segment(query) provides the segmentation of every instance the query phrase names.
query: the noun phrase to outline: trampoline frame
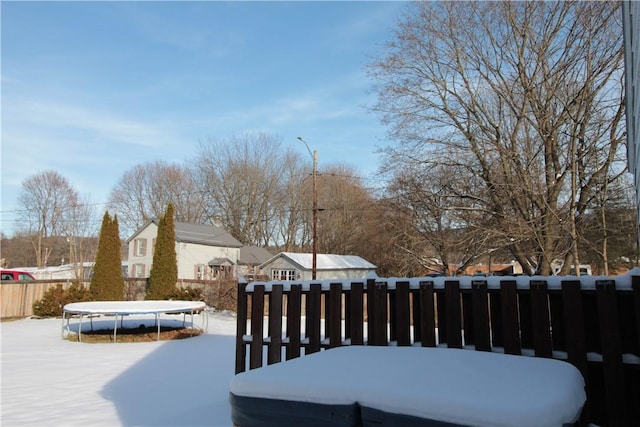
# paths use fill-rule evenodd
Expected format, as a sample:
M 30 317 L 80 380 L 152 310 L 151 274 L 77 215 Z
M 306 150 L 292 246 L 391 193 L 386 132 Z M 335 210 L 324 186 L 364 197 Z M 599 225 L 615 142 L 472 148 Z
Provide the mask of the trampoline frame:
M 157 328 L 157 340 L 160 341 L 160 314 L 183 314 L 183 328 L 186 324 L 186 315 L 191 314 L 191 335 L 193 335 L 194 323 L 194 314 L 199 311 L 207 314 L 207 304 L 201 301 L 149 300 L 147 301 L 103 301 L 81 302 L 67 304 L 63 307 L 62 324 L 62 336 L 63 340 L 70 332 L 70 321 L 74 315 L 79 316 L 78 341 L 82 343 L 82 328 L 84 316 L 89 316 L 92 332 L 93 330 L 93 316 L 98 315 L 115 315 L 113 338 L 113 343 L 117 342 L 118 317 L 120 317 L 120 327 L 123 328 L 124 316 L 154 314 Z M 201 330 L 206 332 L 208 328 L 208 316 L 204 315 Z

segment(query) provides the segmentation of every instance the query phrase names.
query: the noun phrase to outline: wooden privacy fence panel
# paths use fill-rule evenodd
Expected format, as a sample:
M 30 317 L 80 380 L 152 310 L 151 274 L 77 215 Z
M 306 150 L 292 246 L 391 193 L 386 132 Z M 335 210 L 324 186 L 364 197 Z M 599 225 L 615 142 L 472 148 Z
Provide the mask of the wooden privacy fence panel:
M 62 285 L 65 290 L 74 282 L 70 280 L 50 279 L 20 282 L 3 282 L 0 286 L 0 319 L 17 318 L 33 316 L 33 304 L 37 301 L 41 300 L 49 289 L 54 288 L 58 285 Z M 178 289 L 190 287 L 201 290 L 205 302 L 210 306 L 222 310 L 233 310 L 236 305 L 235 299 L 237 295 L 234 282 L 204 281 L 193 281 L 181 280 L 175 284 Z M 125 278 L 125 292 L 124 299 L 133 301 L 145 299 L 147 284 L 147 279 Z M 84 281 L 82 286 L 90 287 L 90 281 Z M 62 307 L 59 313 L 62 314 Z
M 633 425 L 640 417 L 640 270 L 634 270 L 627 275 L 614 277 L 505 277 L 423 278 L 290 282 L 258 282 L 238 284 L 236 355 L 236 373 L 343 345 L 441 346 L 565 360 L 578 368 L 585 378 L 587 399 L 580 424 L 617 425 Z
M 27 282 L 20 282 L 4 283 L 0 284 L 0 318 L 12 318 L 25 317 L 33 315 L 33 303 L 42 299 L 44 295 L 49 289 L 54 288 L 61 283 L 64 289 L 68 288 L 72 282 L 46 281 L 29 281 Z

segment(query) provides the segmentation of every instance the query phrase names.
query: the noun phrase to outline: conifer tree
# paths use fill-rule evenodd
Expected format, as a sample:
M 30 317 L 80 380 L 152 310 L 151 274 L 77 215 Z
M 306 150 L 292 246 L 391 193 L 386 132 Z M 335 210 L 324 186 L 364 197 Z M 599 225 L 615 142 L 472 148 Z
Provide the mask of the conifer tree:
M 117 217 L 112 218 L 106 210 L 103 218 L 94 268 L 90 286 L 90 294 L 92 299 L 97 301 L 120 300 L 124 299 L 124 282 L 122 274 L 121 247 Z
M 173 205 L 170 202 L 164 215 L 160 220 L 158 226 L 158 231 L 149 279 L 149 286 L 146 298 L 150 300 L 157 300 L 168 299 L 175 295 L 177 279 L 177 257 L 175 249 L 175 236 L 174 213 Z

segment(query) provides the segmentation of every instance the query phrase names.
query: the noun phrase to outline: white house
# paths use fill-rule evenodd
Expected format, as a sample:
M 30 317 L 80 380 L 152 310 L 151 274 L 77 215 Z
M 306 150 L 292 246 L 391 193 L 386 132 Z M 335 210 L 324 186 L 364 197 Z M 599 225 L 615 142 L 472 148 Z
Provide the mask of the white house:
M 622 1 L 622 15 L 624 42 L 625 74 L 626 118 L 628 169 L 634 176 L 637 200 L 640 200 L 640 2 L 634 1 Z M 640 225 L 640 204 L 637 204 L 637 218 Z M 640 234 L 638 239 L 640 243 Z
M 242 244 L 221 227 L 213 225 L 206 225 L 175 222 L 175 245 L 178 267 L 178 279 L 191 280 L 209 280 L 217 278 L 236 278 Z M 152 266 L 153 255 L 158 229 L 158 220 L 151 220 L 129 237 L 126 242 L 128 246 L 128 269 L 129 277 L 137 277 L 144 278 L 149 277 L 149 273 Z
M 354 255 L 317 254 L 316 263 L 316 280 L 331 279 L 338 279 L 365 278 L 370 272 L 375 272 L 376 266 L 362 258 Z M 301 253 L 281 252 L 264 263 L 259 268 L 268 276 L 270 280 L 311 280 L 312 276 L 313 256 L 311 253 Z

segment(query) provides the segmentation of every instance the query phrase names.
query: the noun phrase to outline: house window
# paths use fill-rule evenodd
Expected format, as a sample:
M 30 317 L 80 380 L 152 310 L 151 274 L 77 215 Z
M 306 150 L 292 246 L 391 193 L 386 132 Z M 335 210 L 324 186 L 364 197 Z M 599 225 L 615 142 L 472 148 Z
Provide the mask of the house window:
M 296 270 L 294 269 L 272 269 L 271 272 L 271 279 L 274 280 L 292 281 L 296 279 Z
M 139 238 L 134 240 L 134 255 L 139 257 L 146 256 L 147 239 Z
M 206 266 L 202 264 L 198 264 L 200 265 L 196 265 L 196 271 L 195 278 L 198 280 L 205 280 L 206 272 Z
M 146 267 L 145 264 L 134 264 L 130 267 L 132 268 L 131 275 L 130 277 L 138 278 L 142 278 L 146 277 L 145 274 Z

